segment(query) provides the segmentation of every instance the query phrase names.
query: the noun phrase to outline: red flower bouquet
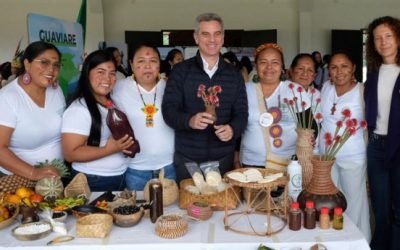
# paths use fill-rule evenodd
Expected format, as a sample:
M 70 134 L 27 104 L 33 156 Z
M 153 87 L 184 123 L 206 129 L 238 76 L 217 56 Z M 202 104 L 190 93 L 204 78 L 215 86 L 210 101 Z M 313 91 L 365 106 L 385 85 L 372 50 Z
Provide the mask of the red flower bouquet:
M 289 87 L 293 94 L 293 99 L 284 98 L 284 103 L 286 103 L 289 109 L 291 114 L 297 123 L 297 128 L 311 129 L 313 121 L 313 114 L 315 114 L 321 101 L 321 100 L 317 95 L 317 91 L 314 87 L 310 88 L 311 99 L 309 101 L 302 96 L 305 95 L 310 95 L 306 91 L 302 86 L 298 86 L 295 91 L 295 84 L 290 82 Z M 306 107 L 310 107 L 310 114 L 306 115 Z M 301 98 L 299 103 L 298 96 Z M 298 95 L 295 95 L 297 91 Z
M 216 85 L 209 87 L 206 92 L 206 87 L 204 84 L 200 84 L 198 88 L 197 95 L 197 97 L 202 98 L 206 109 L 205 112 L 212 114 L 214 118 L 214 121 L 216 121 L 216 115 L 215 108 L 220 106 L 219 105 L 219 99 L 217 95 L 222 92 L 222 89 L 220 85 Z
M 333 134 L 329 132 L 325 133 L 323 137 L 325 145 L 325 150 L 324 154 L 320 156 L 322 160 L 333 160 L 338 152 L 340 150 L 350 137 L 356 134 L 357 130 L 361 129 L 364 130 L 367 128 L 367 122 L 364 120 L 359 121 L 356 119 L 351 117 L 352 114 L 350 109 L 343 109 L 341 113 L 342 113 L 342 119 L 336 122 L 336 128 Z M 318 112 L 315 117 L 317 122 L 322 120 L 322 115 Z

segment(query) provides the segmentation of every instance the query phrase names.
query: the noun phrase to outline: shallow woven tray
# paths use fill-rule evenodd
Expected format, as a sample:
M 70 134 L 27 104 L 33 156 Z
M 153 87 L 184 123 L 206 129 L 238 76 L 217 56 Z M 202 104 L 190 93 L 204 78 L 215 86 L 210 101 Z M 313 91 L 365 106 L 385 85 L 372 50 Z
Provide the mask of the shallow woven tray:
M 239 202 L 238 197 L 240 197 L 240 188 L 238 187 L 228 188 L 228 194 L 226 199 L 225 196 L 225 191 L 219 192 L 212 194 L 195 194 L 190 192 L 185 189 L 186 186 L 195 184 L 191 178 L 189 179 L 185 179 L 180 182 L 179 199 L 179 207 L 186 210 L 190 203 L 202 201 L 207 202 L 211 206 L 213 210 L 224 210 L 226 204 L 229 209 L 233 209 L 237 207 Z
M 289 180 L 289 178 L 286 173 L 281 177 L 271 182 L 265 183 L 250 182 L 246 183 L 235 180 L 228 177 L 228 174 L 235 172 L 239 172 L 242 173 L 245 171 L 251 169 L 249 168 L 239 168 L 241 169 L 236 169 L 225 174 L 225 179 L 230 183 L 236 186 L 244 187 L 249 188 L 253 188 L 257 189 L 271 187 L 282 186 L 287 184 Z M 262 176 L 264 177 L 268 175 L 279 173 L 280 172 L 275 170 L 262 168 L 257 168 L 257 170 L 261 172 Z

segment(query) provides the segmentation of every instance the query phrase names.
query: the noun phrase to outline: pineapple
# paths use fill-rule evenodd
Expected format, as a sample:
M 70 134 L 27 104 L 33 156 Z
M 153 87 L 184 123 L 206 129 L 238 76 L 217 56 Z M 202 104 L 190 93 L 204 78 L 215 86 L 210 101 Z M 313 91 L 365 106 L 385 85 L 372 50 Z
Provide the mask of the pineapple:
M 65 177 L 70 175 L 68 167 L 65 165 L 63 160 L 57 159 L 53 159 L 50 163 L 47 159 L 43 162 L 39 162 L 36 166 L 36 167 L 40 168 L 48 166 L 52 166 L 56 168 L 58 171 L 60 175 L 60 177 Z

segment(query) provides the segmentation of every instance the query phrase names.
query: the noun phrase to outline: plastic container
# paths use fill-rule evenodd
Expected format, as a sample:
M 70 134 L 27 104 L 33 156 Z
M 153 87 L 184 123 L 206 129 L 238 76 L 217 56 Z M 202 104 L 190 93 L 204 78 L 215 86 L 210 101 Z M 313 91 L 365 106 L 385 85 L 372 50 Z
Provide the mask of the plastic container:
M 289 195 L 293 201 L 297 201 L 297 198 L 302 190 L 302 168 L 297 159 L 297 155 L 293 155 L 292 158 L 291 162 L 289 164 L 287 169 L 289 177 L 288 191 Z
M 108 114 L 106 118 L 106 122 L 111 132 L 114 139 L 118 140 L 127 134 L 133 138 L 134 142 L 127 150 L 131 152 L 129 154 L 123 153 L 132 158 L 136 155 L 136 153 L 140 152 L 140 147 L 139 143 L 136 139 L 132 128 L 125 113 L 115 108 L 111 100 L 107 101 Z

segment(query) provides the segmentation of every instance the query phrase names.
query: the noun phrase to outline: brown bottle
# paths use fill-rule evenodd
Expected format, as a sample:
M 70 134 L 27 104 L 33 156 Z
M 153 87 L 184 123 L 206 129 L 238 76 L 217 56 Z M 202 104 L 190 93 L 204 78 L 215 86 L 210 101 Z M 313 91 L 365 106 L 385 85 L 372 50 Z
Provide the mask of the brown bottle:
M 297 202 L 292 202 L 290 208 L 291 206 L 289 213 L 289 229 L 295 231 L 297 231 L 301 229 L 301 219 L 302 217 L 301 212 L 299 208 L 299 203 Z
M 136 153 L 140 152 L 140 147 L 139 143 L 136 139 L 132 128 L 125 113 L 115 108 L 111 100 L 106 103 L 108 110 L 106 121 L 108 126 L 111 132 L 114 139 L 118 140 L 127 134 L 133 139 L 134 142 L 127 150 L 131 152 L 129 154 L 125 153 L 124 154 L 132 158 L 136 155 Z
M 312 201 L 306 201 L 306 207 L 304 211 L 304 228 L 309 229 L 314 229 L 316 226 L 316 210 L 314 207 L 314 202 Z
M 150 183 L 149 187 L 150 201 L 151 205 L 150 212 L 150 218 L 152 223 L 155 223 L 158 217 L 162 215 L 163 215 L 163 191 L 161 182 L 157 181 L 154 181 Z

